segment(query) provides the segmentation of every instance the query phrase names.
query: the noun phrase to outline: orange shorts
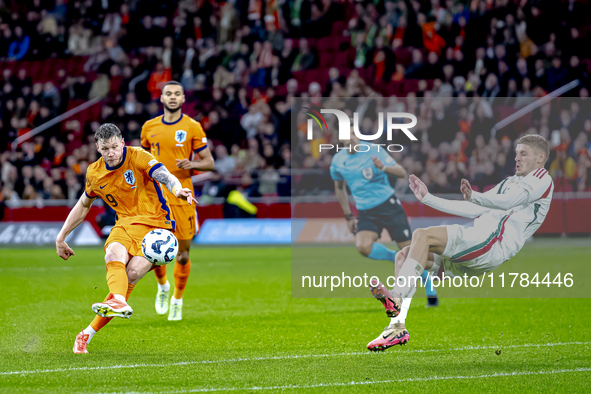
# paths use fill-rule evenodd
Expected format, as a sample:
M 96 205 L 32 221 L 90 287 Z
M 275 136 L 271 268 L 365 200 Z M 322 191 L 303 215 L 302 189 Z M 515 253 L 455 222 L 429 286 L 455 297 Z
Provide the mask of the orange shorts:
M 115 242 L 121 243 L 126 249 L 130 256 L 144 256 L 142 250 L 142 242 L 145 235 L 152 230 L 160 228 L 155 226 L 140 224 L 133 224 L 131 225 L 121 226 L 115 225 L 112 229 L 104 247 L 105 253 L 109 244 Z
M 194 203 L 193 205 L 187 203 L 180 205 L 170 205 L 172 216 L 175 221 L 175 227 L 174 234 L 178 240 L 192 240 L 195 235 L 199 232 L 199 224 L 197 218 L 196 208 Z

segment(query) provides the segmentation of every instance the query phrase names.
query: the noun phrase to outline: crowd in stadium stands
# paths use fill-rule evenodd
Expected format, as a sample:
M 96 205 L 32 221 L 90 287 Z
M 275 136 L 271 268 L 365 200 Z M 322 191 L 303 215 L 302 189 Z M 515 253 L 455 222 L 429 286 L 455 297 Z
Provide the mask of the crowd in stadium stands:
M 419 119 L 416 133 L 421 139 L 394 156 L 411 173 L 419 174 L 433 192 L 458 192 L 460 178 L 466 177 L 482 190 L 513 172 L 513 143 L 521 132 L 538 132 L 553 142 L 548 166 L 560 190 L 591 190 L 589 79 L 591 68 L 590 6 L 582 1 L 468 0 L 360 0 L 170 0 L 0 0 L 0 140 L 1 200 L 76 198 L 83 190 L 85 170 L 97 157 L 92 134 L 103 121 L 117 123 L 129 144 L 138 145 L 142 122 L 160 114 L 160 87 L 171 78 L 183 84 L 187 100 L 182 111 L 200 121 L 207 133 L 217 168 L 200 192 L 217 197 L 239 184 L 250 196 L 291 195 L 290 168 L 327 169 L 331 156 L 317 153 L 311 147 L 320 142 L 335 143 L 335 135 L 323 135 L 319 140 L 307 141 L 297 132 L 293 143 L 291 131 L 299 126 L 292 119 L 291 98 L 300 97 L 312 106 L 320 105 L 317 97 L 331 97 L 331 104 L 355 112 L 362 106 L 361 132 L 373 133 L 379 110 L 391 108 L 415 113 Z M 581 82 L 561 99 L 530 113 L 525 119 L 491 134 L 493 124 L 539 97 L 575 80 Z M 51 128 L 11 150 L 12 140 L 88 99 L 101 98 L 102 103 Z M 322 176 L 296 185 L 295 195 L 332 192 L 332 181 Z

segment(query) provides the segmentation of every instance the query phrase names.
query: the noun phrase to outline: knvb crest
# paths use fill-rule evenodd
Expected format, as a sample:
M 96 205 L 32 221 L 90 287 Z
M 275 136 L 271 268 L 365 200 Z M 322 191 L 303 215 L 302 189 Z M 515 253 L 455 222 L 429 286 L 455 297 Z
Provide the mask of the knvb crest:
M 127 170 L 124 174 L 124 178 L 126 182 L 130 185 L 134 185 L 135 183 L 135 178 L 132 170 Z
M 187 133 L 186 131 L 182 130 L 177 130 L 175 133 L 175 141 L 179 143 L 182 143 L 186 141 Z

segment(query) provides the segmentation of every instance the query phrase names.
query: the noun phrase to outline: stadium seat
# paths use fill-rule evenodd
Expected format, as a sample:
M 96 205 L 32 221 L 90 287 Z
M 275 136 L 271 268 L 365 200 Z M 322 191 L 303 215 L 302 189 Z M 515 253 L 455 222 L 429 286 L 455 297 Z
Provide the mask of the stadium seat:
M 322 68 L 331 67 L 334 63 L 335 57 L 333 53 L 330 53 L 320 52 L 319 55 L 320 58 L 319 65 Z
M 349 51 L 343 51 L 345 52 L 340 52 L 336 53 L 336 56 L 334 56 L 334 65 L 341 67 L 347 66 L 349 63 L 348 58 L 349 60 Z
M 332 36 L 342 36 L 342 34 L 345 29 L 346 25 L 344 21 L 335 21 L 332 26 L 331 33 Z
M 335 45 L 335 43 L 331 37 L 325 37 L 318 39 L 316 42 L 316 48 L 320 55 L 328 53 L 331 53 L 335 51 L 334 43 Z

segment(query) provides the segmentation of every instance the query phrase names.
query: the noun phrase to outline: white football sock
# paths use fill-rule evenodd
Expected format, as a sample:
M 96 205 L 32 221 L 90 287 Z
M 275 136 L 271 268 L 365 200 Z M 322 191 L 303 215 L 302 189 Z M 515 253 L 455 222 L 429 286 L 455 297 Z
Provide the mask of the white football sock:
M 397 293 L 403 298 L 412 298 L 416 290 L 416 280 L 421 280 L 420 277 L 424 269 L 417 261 L 411 258 L 407 258 L 403 264 L 396 279 L 396 285 L 393 290 Z
M 171 298 L 171 304 L 181 305 L 182 307 L 182 298 L 180 299 L 176 299 L 173 295 Z
M 402 302 L 401 309 L 401 310 L 398 316 L 396 317 L 391 318 L 391 323 L 389 324 L 399 323 L 403 323 L 404 325 L 407 315 L 412 299 L 413 298 L 404 298 Z
M 98 331 L 95 331 L 90 325 L 85 329 L 84 328 L 83 333 L 89 335 L 89 337 L 87 343 L 89 343 L 94 335 Z
M 167 279 L 167 282 L 163 285 L 158 284 L 158 288 L 160 291 L 164 291 L 166 292 L 170 290 L 170 284 Z
M 119 301 L 126 303 L 126 301 L 125 296 L 118 294 L 114 294 L 114 298 Z

